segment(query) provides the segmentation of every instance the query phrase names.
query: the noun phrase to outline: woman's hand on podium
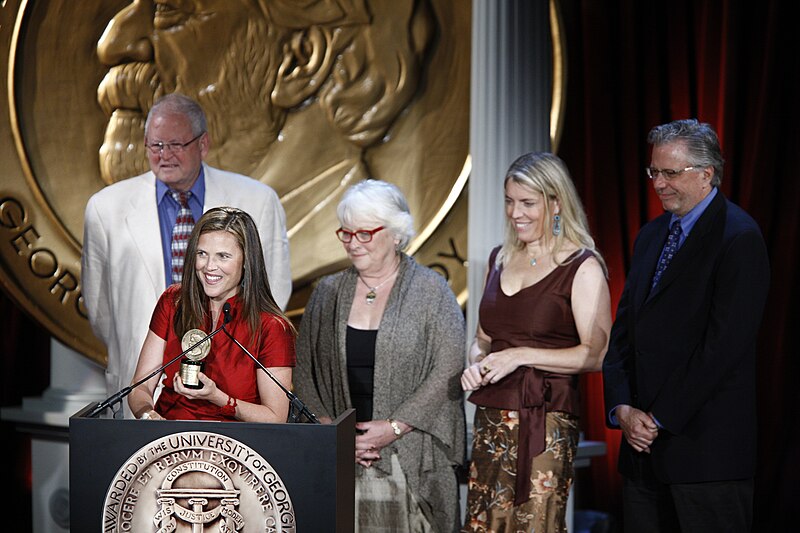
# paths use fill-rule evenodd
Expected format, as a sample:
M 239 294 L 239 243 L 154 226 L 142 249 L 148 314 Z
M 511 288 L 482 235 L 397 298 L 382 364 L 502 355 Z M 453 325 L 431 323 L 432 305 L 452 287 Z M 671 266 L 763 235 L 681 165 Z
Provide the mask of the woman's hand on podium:
M 146 411 L 138 417 L 141 420 L 165 420 L 161 415 L 154 410 L 152 409 Z

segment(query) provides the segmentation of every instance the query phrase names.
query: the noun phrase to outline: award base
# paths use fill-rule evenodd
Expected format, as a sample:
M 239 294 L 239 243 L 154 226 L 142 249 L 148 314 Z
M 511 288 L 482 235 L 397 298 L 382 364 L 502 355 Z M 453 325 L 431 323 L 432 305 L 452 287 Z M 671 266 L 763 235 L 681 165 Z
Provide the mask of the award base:
M 201 389 L 204 385 L 199 379 L 198 374 L 204 370 L 204 362 L 187 359 L 183 359 L 181 363 L 180 376 L 184 386 L 193 389 Z

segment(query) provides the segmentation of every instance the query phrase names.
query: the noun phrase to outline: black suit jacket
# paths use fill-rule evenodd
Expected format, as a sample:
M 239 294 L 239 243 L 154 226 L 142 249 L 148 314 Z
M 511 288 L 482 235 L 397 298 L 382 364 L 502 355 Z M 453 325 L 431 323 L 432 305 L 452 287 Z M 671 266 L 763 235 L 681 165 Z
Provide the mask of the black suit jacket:
M 745 211 L 726 200 L 719 191 L 677 252 L 653 294 L 648 294 L 657 262 L 667 236 L 670 217 L 668 212 L 644 226 L 636 238 L 631 266 L 611 334 L 609 347 L 603 366 L 606 412 L 623 403 L 653 414 L 662 427 L 650 450 L 651 469 L 659 480 L 668 484 L 751 478 L 755 473 L 756 445 L 756 340 L 769 283 L 769 267 L 765 244 L 757 224 Z M 637 476 L 637 453 L 623 440 L 620 450 L 619 471 L 629 477 Z

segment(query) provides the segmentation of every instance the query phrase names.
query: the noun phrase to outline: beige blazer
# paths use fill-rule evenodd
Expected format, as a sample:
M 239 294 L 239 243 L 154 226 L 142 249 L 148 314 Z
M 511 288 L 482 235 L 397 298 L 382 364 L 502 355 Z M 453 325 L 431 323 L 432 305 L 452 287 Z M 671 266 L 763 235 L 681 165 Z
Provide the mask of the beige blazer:
M 107 390 L 110 395 L 131 384 L 140 351 L 148 330 L 150 318 L 159 297 L 166 288 L 157 208 L 155 200 L 155 175 L 150 172 L 107 186 L 90 198 L 85 213 L 81 276 L 83 295 L 93 331 L 106 345 L 108 352 L 106 375 Z M 284 309 L 291 293 L 291 279 L 285 213 L 275 192 L 270 187 L 245 176 L 216 169 L 204 164 L 205 185 L 206 189 L 204 211 L 216 206 L 230 206 L 242 209 L 252 216 L 259 230 L 272 292 L 278 304 Z M 123 401 L 126 417 L 131 417 L 127 402 Z

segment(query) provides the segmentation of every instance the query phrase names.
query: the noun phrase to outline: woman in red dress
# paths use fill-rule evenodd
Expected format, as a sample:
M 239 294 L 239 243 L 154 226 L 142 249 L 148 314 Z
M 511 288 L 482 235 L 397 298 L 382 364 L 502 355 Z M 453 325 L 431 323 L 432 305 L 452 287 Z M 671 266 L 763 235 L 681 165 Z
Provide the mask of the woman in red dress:
M 223 306 L 230 304 L 230 320 L 225 329 L 265 366 L 287 389 L 291 389 L 292 369 L 295 365 L 295 329 L 276 303 L 271 293 L 257 229 L 251 217 L 240 209 L 221 207 L 207 211 L 195 225 L 188 243 L 182 284 L 169 287 L 158 301 L 139 359 L 133 382 L 139 381 L 183 351 L 181 340 L 188 331 L 198 329 L 207 333 L 220 327 L 224 319 Z M 290 403 L 285 394 L 223 331 L 213 337 L 208 355 L 203 360 L 205 370 L 197 374 L 201 388 L 188 388 L 181 379 L 179 360 L 168 366 L 162 374 L 153 377 L 132 391 L 127 402 L 137 418 L 162 419 L 190 419 L 262 422 L 286 422 Z M 158 392 L 159 384 L 164 377 L 163 388 Z

